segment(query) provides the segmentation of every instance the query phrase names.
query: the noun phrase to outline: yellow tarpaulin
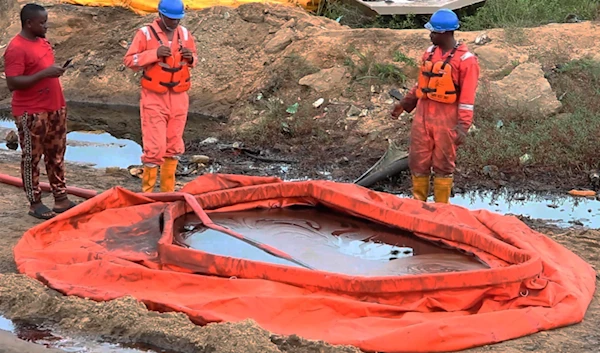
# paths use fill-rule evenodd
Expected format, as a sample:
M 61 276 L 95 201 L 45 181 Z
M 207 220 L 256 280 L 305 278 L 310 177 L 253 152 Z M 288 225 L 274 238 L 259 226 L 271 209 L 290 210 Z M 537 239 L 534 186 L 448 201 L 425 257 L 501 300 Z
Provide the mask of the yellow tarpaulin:
M 187 10 L 197 10 L 217 6 L 222 6 L 237 7 L 243 4 L 256 2 L 269 3 L 292 6 L 299 5 L 307 9 L 311 9 L 315 8 L 319 0 L 236 0 L 183 0 Z M 128 8 L 140 15 L 157 12 L 157 9 L 159 0 L 63 0 L 64 3 L 86 6 L 105 7 L 123 7 Z

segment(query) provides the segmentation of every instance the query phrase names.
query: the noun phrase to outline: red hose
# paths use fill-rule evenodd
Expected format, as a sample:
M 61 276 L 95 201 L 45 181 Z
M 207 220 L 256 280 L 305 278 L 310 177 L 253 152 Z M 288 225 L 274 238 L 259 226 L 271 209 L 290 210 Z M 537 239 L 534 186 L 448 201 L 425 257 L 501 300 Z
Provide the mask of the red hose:
M 206 227 L 222 232 L 258 248 L 274 256 L 279 257 L 299 265 L 303 267 L 311 269 L 307 264 L 295 259 L 290 255 L 270 246 L 249 238 L 216 224 L 209 218 L 193 195 L 187 193 L 174 192 L 170 193 L 141 193 L 139 194 L 155 201 L 168 202 L 183 200 L 188 204 Z M 85 189 L 71 186 L 67 186 L 67 193 L 73 195 L 87 199 L 90 199 L 98 194 L 95 190 Z M 6 184 L 18 187 L 24 187 L 21 178 L 14 177 L 4 174 L 0 174 L 0 182 Z M 45 191 L 51 191 L 50 185 L 45 182 L 40 182 L 41 189 Z
M 85 189 L 71 186 L 67 186 L 67 193 L 69 194 L 87 199 L 90 199 L 98 194 L 95 190 Z M 4 174 L 0 174 L 0 182 L 5 184 L 12 185 L 18 187 L 23 187 L 22 179 Z M 40 186 L 43 191 L 50 192 L 51 188 L 49 184 L 45 182 L 40 182 Z

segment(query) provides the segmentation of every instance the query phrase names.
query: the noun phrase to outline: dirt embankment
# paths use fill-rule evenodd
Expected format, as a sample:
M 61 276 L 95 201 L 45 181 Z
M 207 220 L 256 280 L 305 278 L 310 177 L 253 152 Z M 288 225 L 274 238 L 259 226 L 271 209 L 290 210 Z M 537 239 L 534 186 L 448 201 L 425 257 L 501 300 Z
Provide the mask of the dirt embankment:
M 298 8 L 251 3 L 236 8 L 216 7 L 188 14 L 184 22 L 196 39 L 200 61 L 193 71 L 193 87 L 190 93 L 191 110 L 185 136 L 190 151 L 200 151 L 225 160 L 223 172 L 258 173 L 238 165 L 235 159 L 196 142 L 215 135 L 226 142 L 241 141 L 250 146 L 264 149 L 283 158 L 300 161 L 293 176 L 323 177 L 322 171 L 336 180 L 351 181 L 376 161 L 386 148 L 388 137 L 407 149 L 411 115 L 392 121 L 387 114 L 395 101 L 387 93 L 389 89 L 412 85 L 417 75 L 416 63 L 430 43 L 425 30 L 350 29 L 326 18 L 315 17 Z M 483 70 L 474 125 L 485 130 L 480 139 L 471 139 L 460 156 L 456 179 L 459 188 L 511 186 L 534 189 L 550 185 L 553 191 L 588 185 L 584 169 L 594 163 L 588 153 L 591 147 L 557 159 L 552 165 L 545 165 L 546 154 L 556 154 L 555 150 L 545 151 L 530 146 L 552 144 L 555 140 L 569 146 L 568 136 L 549 136 L 544 144 L 536 137 L 511 144 L 512 134 L 500 137 L 493 128 L 503 120 L 506 131 L 514 122 L 501 118 L 519 113 L 537 122 L 565 110 L 545 76 L 559 64 L 587 56 L 597 60 L 599 27 L 592 22 L 524 29 L 489 30 L 487 34 L 491 41 L 479 46 L 472 42 L 482 32 L 459 32 L 458 38 L 467 42 L 480 61 Z M 74 69 L 68 71 L 62 80 L 71 108 L 71 128 L 76 129 L 104 129 L 115 135 L 140 141 L 139 117 L 137 113 L 139 75 L 124 67 L 121 60 L 126 51 L 121 42 L 130 42 L 137 29 L 154 19 L 154 15 L 140 17 L 124 9 L 80 7 L 48 1 L 51 26 L 48 36 L 55 45 L 58 62 L 74 57 Z M 0 37 L 0 44 L 6 44 L 19 28 L 16 13 Z M 499 169 L 498 177 L 488 178 L 481 169 L 488 164 Z M 518 158 L 535 151 L 532 166 L 521 166 Z M 0 99 L 8 103 L 9 93 L 4 85 L 0 85 Z M 478 144 L 492 140 L 494 136 L 501 141 L 482 150 Z M 317 109 L 312 106 L 320 97 L 325 100 Z M 579 120 L 562 117 L 567 125 Z M 564 170 L 553 165 L 567 162 Z M 498 150 L 509 151 L 511 155 L 500 155 Z M 403 179 L 401 187 L 409 185 Z

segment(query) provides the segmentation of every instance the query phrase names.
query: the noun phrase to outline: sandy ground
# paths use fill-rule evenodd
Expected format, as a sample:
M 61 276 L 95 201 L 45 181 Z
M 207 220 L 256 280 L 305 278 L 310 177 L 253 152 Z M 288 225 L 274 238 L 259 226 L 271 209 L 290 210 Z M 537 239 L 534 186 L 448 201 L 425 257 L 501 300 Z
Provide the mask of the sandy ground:
M 93 336 L 120 343 L 141 343 L 174 352 L 206 352 L 239 353 L 262 352 L 325 353 L 359 352 L 353 347 L 334 347 L 324 343 L 308 341 L 298 337 L 278 337 L 262 329 L 250 320 L 236 323 L 211 324 L 205 327 L 196 326 L 183 314 L 161 314 L 148 311 L 144 305 L 131 298 L 123 298 L 109 302 L 99 303 L 75 297 L 65 297 L 38 282 L 17 274 L 13 259 L 12 248 L 26 230 L 40 222 L 26 215 L 27 203 L 22 191 L 16 187 L 0 184 L 0 216 L 5 226 L 0 229 L 0 297 L 0 314 L 12 319 L 34 324 L 42 322 L 54 324 L 59 330 L 73 336 Z M 511 353 L 531 351 L 540 352 L 597 352 L 600 338 L 597 328 L 600 323 L 600 306 L 597 293 L 583 323 L 566 328 L 545 332 L 500 344 L 468 350 L 472 353 L 486 352 Z M 569 230 L 550 228 L 539 222 L 531 222 L 531 226 L 547 234 L 576 253 L 594 266 L 600 266 L 600 259 L 597 250 L 600 246 L 600 232 L 595 230 Z M 107 174 L 106 171 L 69 164 L 68 181 L 70 185 L 102 191 L 116 185 L 139 191 L 139 180 L 128 175 L 126 171 Z M 0 173 L 19 176 L 18 154 L 0 151 Z M 0 338 L 0 346 L 10 344 Z

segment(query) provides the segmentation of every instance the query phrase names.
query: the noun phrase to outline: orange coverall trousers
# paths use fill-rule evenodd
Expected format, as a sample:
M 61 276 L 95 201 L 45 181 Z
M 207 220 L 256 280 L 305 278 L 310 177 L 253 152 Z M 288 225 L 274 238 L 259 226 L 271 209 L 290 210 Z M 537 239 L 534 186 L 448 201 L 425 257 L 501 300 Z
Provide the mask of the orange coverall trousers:
M 456 143 L 458 135 L 456 128 L 458 124 L 458 117 L 457 104 L 450 104 L 440 103 L 430 100 L 420 100 L 412 124 L 411 129 L 409 153 L 409 167 L 413 175 L 418 176 L 429 176 L 433 168 L 434 175 L 444 176 L 448 176 L 453 174 L 455 167 L 457 144 Z
M 186 123 L 189 104 L 189 97 L 187 92 L 177 93 L 170 91 L 165 94 L 158 94 L 142 88 L 141 92 L 140 109 L 141 125 L 143 148 L 142 162 L 148 166 L 158 166 L 163 164 L 165 158 L 171 158 L 183 154 L 185 148 L 184 146 L 183 135 Z

